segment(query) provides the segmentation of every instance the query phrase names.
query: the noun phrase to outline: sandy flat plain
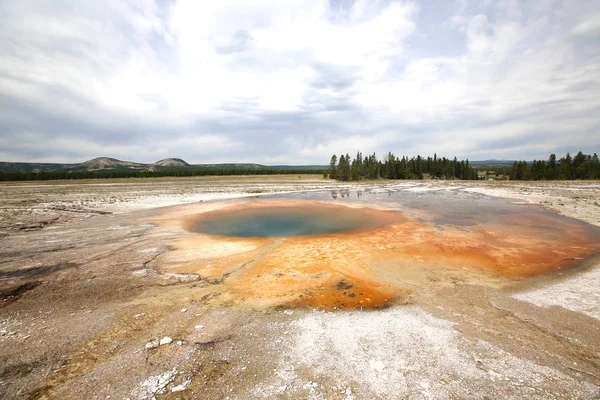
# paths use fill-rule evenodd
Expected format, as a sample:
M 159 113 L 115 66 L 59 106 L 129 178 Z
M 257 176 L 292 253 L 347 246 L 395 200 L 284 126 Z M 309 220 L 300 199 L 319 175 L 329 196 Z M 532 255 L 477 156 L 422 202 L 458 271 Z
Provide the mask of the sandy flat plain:
M 469 195 L 483 195 L 543 208 L 600 228 L 600 182 L 536 182 L 390 181 L 339 183 L 313 176 L 279 176 L 7 183 L 0 185 L 0 398 L 113 399 L 271 399 L 347 399 L 530 398 L 583 399 L 600 398 L 600 267 L 594 242 L 575 235 L 550 249 L 546 243 L 506 232 L 493 240 L 540 250 L 535 257 L 548 265 L 560 258 L 550 271 L 528 265 L 511 252 L 498 253 L 488 239 L 473 243 L 460 225 L 440 236 L 424 222 L 393 220 L 390 226 L 357 235 L 323 238 L 256 240 L 225 239 L 186 232 L 186 216 L 264 203 L 262 195 L 327 191 L 333 195 L 324 206 L 337 204 L 338 194 L 448 192 Z M 464 257 L 482 247 L 487 257 L 471 262 Z M 366 201 L 374 217 L 389 211 Z M 393 239 L 401 227 L 412 242 Z M 377 307 L 353 295 L 378 299 Z M 492 262 L 501 264 L 497 273 L 486 267 Z M 289 199 L 277 200 L 279 206 L 289 206 Z M 453 257 L 435 258 L 443 250 Z

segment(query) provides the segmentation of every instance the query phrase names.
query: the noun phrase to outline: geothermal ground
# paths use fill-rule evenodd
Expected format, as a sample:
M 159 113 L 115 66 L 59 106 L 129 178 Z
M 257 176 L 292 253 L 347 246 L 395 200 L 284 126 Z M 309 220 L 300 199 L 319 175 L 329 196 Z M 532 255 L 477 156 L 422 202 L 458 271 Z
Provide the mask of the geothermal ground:
M 437 181 L 381 181 L 347 185 L 311 176 L 255 177 L 25 183 L 0 185 L 0 398 L 113 399 L 255 399 L 360 399 L 495 398 L 583 399 L 600 398 L 600 182 L 554 182 L 532 183 Z M 229 237 L 201 232 L 209 221 L 275 210 L 335 215 L 343 220 L 369 221 L 363 229 L 306 236 L 278 237 Z

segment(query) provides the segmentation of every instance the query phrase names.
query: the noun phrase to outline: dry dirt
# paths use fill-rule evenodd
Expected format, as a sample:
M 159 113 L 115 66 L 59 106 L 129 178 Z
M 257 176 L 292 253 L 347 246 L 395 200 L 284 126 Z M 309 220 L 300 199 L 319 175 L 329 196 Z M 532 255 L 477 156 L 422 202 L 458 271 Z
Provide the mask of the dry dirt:
M 186 216 L 238 206 L 274 205 L 254 199 L 262 194 L 331 190 L 342 194 L 358 190 L 427 192 L 440 191 L 474 192 L 538 205 L 600 227 L 600 182 L 507 183 L 487 182 L 417 182 L 389 181 L 341 184 L 313 176 L 251 177 L 0 184 L 0 398 L 115 399 L 243 399 L 266 398 L 296 399 L 559 398 L 600 399 L 600 268 L 596 255 L 599 244 L 581 232 L 566 234 L 554 243 L 520 233 L 495 231 L 496 251 L 487 246 L 490 237 L 467 235 L 458 228 L 438 237 L 425 222 L 399 216 L 387 226 L 354 235 L 284 239 L 225 239 L 186 232 Z M 388 211 L 374 204 L 369 211 L 374 219 Z M 359 303 L 358 294 L 369 294 L 375 304 Z M 567 259 L 568 269 L 553 264 L 558 256 Z M 291 201 L 268 200 L 289 207 Z M 500 247 L 514 249 L 498 253 Z

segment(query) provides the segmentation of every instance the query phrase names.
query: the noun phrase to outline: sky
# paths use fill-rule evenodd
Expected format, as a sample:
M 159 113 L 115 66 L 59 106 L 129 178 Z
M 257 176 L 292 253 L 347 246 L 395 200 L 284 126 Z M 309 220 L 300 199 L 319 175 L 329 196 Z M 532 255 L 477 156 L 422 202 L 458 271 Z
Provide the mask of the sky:
M 252 162 L 270 165 L 328 164 L 332 154 L 376 153 L 380 157 L 389 151 L 399 156 L 434 155 L 474 160 L 497 159 L 546 159 L 550 153 L 600 152 L 600 0 L 475 1 L 463 0 L 382 1 L 378 0 L 102 0 L 6 0 L 0 2 L 0 161 L 47 162 L 80 162 L 101 156 L 148 163 L 175 156 L 192 163 Z

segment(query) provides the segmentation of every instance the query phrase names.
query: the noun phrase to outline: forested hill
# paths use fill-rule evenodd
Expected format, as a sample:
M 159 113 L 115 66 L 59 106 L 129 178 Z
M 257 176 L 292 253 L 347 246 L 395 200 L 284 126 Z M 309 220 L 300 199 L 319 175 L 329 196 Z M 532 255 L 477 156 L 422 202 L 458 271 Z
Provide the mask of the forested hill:
M 33 172 L 37 173 L 42 172 L 91 172 L 100 171 L 104 172 L 117 171 L 154 171 L 178 169 L 219 168 L 224 168 L 228 169 L 232 168 L 255 169 L 266 168 L 262 165 L 246 163 L 216 164 L 200 164 L 192 165 L 179 158 L 171 158 L 160 160 L 151 164 L 124 161 L 108 157 L 99 157 L 80 163 L 70 164 L 46 163 L 0 162 L 0 172 L 19 172 L 24 173 Z
M 445 179 L 455 179 L 474 180 L 478 179 L 477 171 L 470 165 L 468 160 L 459 161 L 455 158 L 451 160 L 444 157 L 438 158 L 436 154 L 432 157 L 425 158 L 420 156 L 409 158 L 404 156 L 400 158 L 389 152 L 383 160 L 378 160 L 375 154 L 364 157 L 359 151 L 353 160 L 348 154 L 339 156 L 339 163 L 336 155 L 332 156 L 328 172 L 330 178 L 344 181 L 353 180 L 385 178 L 390 179 L 423 179 L 424 174 L 429 174 L 432 178 Z
M 169 158 L 148 164 L 125 161 L 107 157 L 100 157 L 85 162 L 76 164 L 0 162 L 0 180 L 8 181 L 29 180 L 80 179 L 111 178 L 180 176 L 239 175 L 301 174 L 306 173 L 326 173 L 327 166 L 271 166 L 249 163 L 197 164 L 190 164 L 180 158 Z
M 332 156 L 329 166 L 312 165 L 296 166 L 283 165 L 271 166 L 247 163 L 207 164 L 190 164 L 179 158 L 163 159 L 151 164 L 131 162 L 105 157 L 100 157 L 78 164 L 0 162 L 0 181 L 113 178 L 178 176 L 183 177 L 202 176 L 250 175 L 297 174 L 322 174 L 342 181 L 368 179 L 423 179 L 425 175 L 435 179 L 500 179 L 523 180 L 547 180 L 600 179 L 600 162 L 597 154 L 585 154 L 579 151 L 573 158 L 569 153 L 559 159 L 552 153 L 547 160 L 522 161 L 496 160 L 475 161 L 440 158 L 435 153 L 433 157 L 398 157 L 390 152 L 381 161 L 373 154 L 365 157 L 359 151 L 354 159 L 350 155 Z

